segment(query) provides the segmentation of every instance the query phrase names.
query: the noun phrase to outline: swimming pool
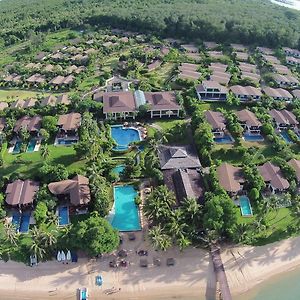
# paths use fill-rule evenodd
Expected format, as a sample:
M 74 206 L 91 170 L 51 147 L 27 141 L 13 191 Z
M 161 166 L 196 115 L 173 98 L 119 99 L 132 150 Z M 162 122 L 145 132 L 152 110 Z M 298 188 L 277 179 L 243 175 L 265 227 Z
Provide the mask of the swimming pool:
M 117 144 L 117 146 L 113 149 L 116 150 L 120 150 L 118 151 L 127 150 L 129 146 L 131 143 L 141 141 L 141 139 L 140 134 L 138 130 L 133 128 L 125 128 L 121 125 L 117 125 L 115 126 L 111 126 L 111 135 Z
M 69 210 L 67 206 L 62 206 L 58 207 L 58 213 L 59 221 L 58 219 L 59 225 L 60 226 L 68 225 L 69 223 Z
M 15 144 L 15 145 L 12 152 L 14 154 L 20 153 L 22 142 L 21 141 L 17 141 Z
M 27 148 L 27 152 L 34 152 L 34 151 L 37 141 L 33 139 L 29 141 Z
M 280 134 L 282 138 L 283 138 L 285 142 L 289 144 L 293 143 L 290 137 L 287 132 L 288 131 L 281 131 Z
M 225 135 L 221 137 L 215 137 L 214 140 L 215 143 L 222 143 L 226 144 L 227 143 L 233 143 L 234 141 L 232 137 L 228 135 Z
M 12 224 L 16 227 L 16 231 L 21 233 L 25 233 L 28 232 L 30 223 L 30 217 L 31 213 L 30 212 L 26 212 L 21 214 L 18 212 L 17 212 L 13 214 L 12 220 Z
M 57 139 L 57 144 L 60 145 L 70 145 L 75 144 L 79 141 L 76 139 Z
M 264 139 L 262 135 L 256 135 L 248 134 L 244 134 L 244 136 L 243 136 L 245 141 L 253 142 L 257 142 L 264 141 Z
M 113 172 L 119 175 L 124 171 L 125 167 L 125 165 L 119 165 L 113 168 Z
M 137 196 L 137 192 L 132 185 L 125 185 L 121 186 L 114 186 L 114 216 L 111 222 L 112 226 L 120 231 L 134 231 L 141 230 L 140 220 L 139 217 L 139 213 L 136 205 L 135 204 L 135 197 Z
M 242 197 L 241 195 L 239 199 L 240 203 L 240 207 L 242 216 L 249 217 L 247 216 L 252 216 L 253 214 L 249 198 L 247 196 L 243 195 Z

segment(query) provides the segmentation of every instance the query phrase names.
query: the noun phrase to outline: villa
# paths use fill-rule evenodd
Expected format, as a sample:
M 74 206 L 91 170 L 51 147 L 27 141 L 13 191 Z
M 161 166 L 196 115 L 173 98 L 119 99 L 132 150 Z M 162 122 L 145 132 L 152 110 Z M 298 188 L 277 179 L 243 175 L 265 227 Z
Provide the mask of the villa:
M 217 101 L 222 100 L 226 100 L 228 92 L 228 89 L 217 82 L 212 80 L 205 80 L 200 84 L 196 86 L 196 90 L 197 94 L 199 100 L 213 100 Z
M 41 106 L 55 106 L 56 104 L 57 99 L 54 95 L 50 95 L 46 97 L 41 100 Z
M 289 68 L 283 65 L 279 64 L 274 64 L 272 67 L 274 71 L 280 74 L 285 75 L 291 74 L 291 72 Z
M 22 79 L 22 76 L 15 73 L 14 74 L 10 74 L 3 79 L 4 82 L 8 83 L 17 84 L 21 83 Z
M 224 116 L 221 112 L 211 111 L 209 110 L 205 112 L 205 117 L 208 123 L 211 125 L 212 129 L 212 133 L 213 133 L 215 137 L 221 137 L 225 135 L 226 125 L 226 121 Z
M 49 83 L 51 85 L 55 87 L 70 86 L 72 85 L 75 79 L 76 78 L 72 75 L 69 75 L 65 77 L 60 75 L 52 79 Z
M 236 60 L 241 61 L 247 61 L 249 58 L 249 54 L 244 52 L 233 52 L 233 53 L 236 58 Z
M 285 101 L 290 101 L 294 98 L 293 97 L 287 90 L 280 88 L 276 88 L 266 87 L 262 89 L 265 94 L 270 97 L 274 99 L 274 100 Z
M 278 86 L 283 87 L 297 87 L 299 85 L 299 81 L 294 76 L 288 75 L 274 74 L 273 77 L 274 81 L 276 82 Z
M 13 207 L 24 208 L 32 205 L 35 199 L 36 194 L 39 189 L 39 183 L 31 180 L 26 180 L 24 181 L 19 179 L 7 185 L 6 192 L 5 190 L 6 197 L 5 202 L 11 207 Z
M 286 56 L 292 56 L 300 58 L 300 51 L 297 49 L 292 49 L 287 47 L 283 47 L 283 50 Z
M 180 113 L 181 107 L 177 102 L 176 100 L 176 96 L 175 92 L 171 92 L 165 91 L 167 92 L 158 92 L 154 93 L 148 92 L 142 92 L 144 95 L 145 100 L 146 100 L 144 104 L 148 104 L 149 106 L 148 112 L 150 112 L 151 118 L 155 117 L 172 116 L 176 116 L 178 117 Z M 138 91 L 135 92 L 135 97 L 137 105 L 138 106 L 143 105 L 143 103 L 138 103 L 138 99 L 144 100 L 143 99 L 143 97 L 138 97 L 137 93 Z
M 282 173 L 279 167 L 269 162 L 268 162 L 261 166 L 258 166 L 258 170 L 265 182 L 267 189 L 268 189 L 274 194 L 283 192 L 287 190 L 290 186 L 288 181 L 284 178 Z
M 184 198 L 191 197 L 198 199 L 199 203 L 203 201 L 204 193 L 204 185 L 202 177 L 200 173 L 201 165 L 197 155 L 196 151 L 192 145 L 188 145 L 184 146 L 160 146 L 158 152 L 159 159 L 161 168 L 164 176 L 164 181 L 166 185 L 170 190 L 174 191 L 176 196 L 178 205 L 182 202 Z
M 292 159 L 289 161 L 288 162 L 289 165 L 295 170 L 296 176 L 298 183 L 299 185 L 300 181 L 300 161 L 296 159 L 292 158 L 294 159 Z
M 280 60 L 274 56 L 271 55 L 267 55 L 263 54 L 262 57 L 263 61 L 272 65 L 276 64 L 280 64 Z
M 131 81 L 130 81 L 119 76 L 113 76 L 113 77 L 105 81 L 107 82 L 105 84 L 106 88 L 106 92 L 116 92 L 125 91 L 125 92 L 129 91 L 130 87 Z
M 291 65 L 296 66 L 300 66 L 300 59 L 295 57 L 289 56 L 287 57 L 286 58 L 286 62 Z
M 291 112 L 287 110 L 278 110 L 272 109 L 269 113 L 273 119 L 273 121 L 275 124 L 276 129 L 281 131 L 282 130 L 291 129 L 295 130 L 299 124 L 299 123 L 297 120 L 295 115 Z
M 79 137 L 78 136 L 78 131 L 81 125 L 81 114 L 79 113 L 68 113 L 70 114 L 60 115 L 57 123 L 58 131 L 57 137 L 55 141 L 55 145 L 60 144 L 67 144 L 69 140 L 71 142 L 69 143 L 74 143 L 78 141 Z
M 217 48 L 218 46 L 219 48 L 219 44 L 215 42 L 207 41 L 203 42 L 203 43 L 206 49 L 208 49 L 212 50 Z
M 246 109 L 244 109 L 240 111 L 235 112 L 241 125 L 246 133 L 256 135 L 260 135 L 261 131 L 261 127 L 262 125 L 261 123 L 255 115 L 254 113 Z
M 6 102 L 0 102 L 0 111 L 2 111 L 6 109 L 7 107 L 8 109 L 8 103 Z
M 228 66 L 226 64 L 218 63 L 211 63 L 209 67 L 209 70 L 213 72 L 211 73 L 216 72 L 226 72 Z
M 293 89 L 292 93 L 294 97 L 300 99 L 300 90 L 298 89 L 294 90 Z
M 230 89 L 233 94 L 242 101 L 259 101 L 262 95 L 261 90 L 258 88 L 257 88 L 250 86 L 246 86 L 234 85 L 236 86 L 231 86 Z
M 242 168 L 236 167 L 233 166 L 227 163 L 224 163 L 219 166 L 216 169 L 217 176 L 220 184 L 228 194 L 232 197 L 236 196 L 242 192 L 244 187 L 245 179 L 243 176 Z
M 273 50 L 269 48 L 263 47 L 256 47 L 256 49 L 259 53 L 267 55 L 271 55 L 273 54 Z
M 69 179 L 57 182 L 53 182 L 48 185 L 48 188 L 51 193 L 57 196 L 61 200 L 68 200 L 72 206 L 76 206 L 77 208 L 82 207 L 80 208 L 86 207 L 89 203 L 91 199 L 89 184 L 89 179 L 81 175 L 76 175 L 73 179 Z
M 178 78 L 182 79 L 186 79 L 195 80 L 199 79 L 201 75 L 201 73 L 197 71 L 199 67 L 197 64 L 183 63 L 178 67 L 179 73 Z
M 248 49 L 245 45 L 232 43 L 230 45 L 233 50 L 239 52 L 247 52 Z
M 260 74 L 248 72 L 241 71 L 241 79 L 249 79 L 256 83 L 259 83 L 260 82 L 261 78 Z
M 29 84 L 37 85 L 42 84 L 46 82 L 46 77 L 43 75 L 39 74 L 35 74 L 31 76 L 25 81 Z
M 190 53 L 198 53 L 199 51 L 199 50 L 197 46 L 193 44 L 185 44 L 181 45 L 181 47 L 185 52 Z
M 36 105 L 37 101 L 37 99 L 31 98 L 30 98 L 26 100 L 19 99 L 16 101 L 10 104 L 10 108 L 17 109 L 24 109 L 28 108 L 33 107 Z
M 239 69 L 243 72 L 253 73 L 257 73 L 257 69 L 256 65 L 251 64 L 247 63 L 239 62 Z
M 213 71 L 213 72 L 210 76 L 210 81 L 214 81 L 226 86 L 229 82 L 231 78 L 231 74 L 230 74 L 226 72 Z
M 23 129 L 29 132 L 31 136 L 37 136 L 39 135 L 39 131 L 41 127 L 42 119 L 40 116 L 31 117 L 27 116 L 25 116 L 20 119 L 16 121 L 15 125 L 13 130 L 15 134 L 19 134 L 22 129 Z

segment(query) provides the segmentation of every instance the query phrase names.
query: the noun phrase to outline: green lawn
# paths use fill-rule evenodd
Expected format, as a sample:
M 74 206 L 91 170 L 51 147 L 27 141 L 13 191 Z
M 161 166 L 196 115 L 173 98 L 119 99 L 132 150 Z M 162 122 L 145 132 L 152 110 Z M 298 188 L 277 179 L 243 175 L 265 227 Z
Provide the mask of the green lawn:
M 169 120 L 165 120 L 155 121 L 154 124 L 156 124 L 162 128 L 164 132 L 165 131 L 172 129 L 176 124 L 181 124 L 185 123 L 185 120 L 171 119 Z
M 51 93 L 44 92 L 40 92 L 27 90 L 15 89 L 0 89 L 0 101 L 9 102 L 15 101 L 17 99 L 24 99 L 33 97 L 35 98 L 39 95 L 43 97 L 48 95 Z
M 4 150 L 2 154 L 4 163 L 0 170 L 0 176 L 9 176 L 14 173 L 19 175 L 24 178 L 33 178 L 37 173 L 39 169 L 43 164 L 43 160 L 40 155 L 40 152 L 27 153 L 17 154 L 10 154 Z M 86 161 L 79 161 L 76 155 L 75 151 L 73 147 L 66 147 L 50 145 L 49 148 L 50 151 L 49 162 L 53 164 L 62 164 L 66 166 L 69 172 L 73 172 L 84 167 Z

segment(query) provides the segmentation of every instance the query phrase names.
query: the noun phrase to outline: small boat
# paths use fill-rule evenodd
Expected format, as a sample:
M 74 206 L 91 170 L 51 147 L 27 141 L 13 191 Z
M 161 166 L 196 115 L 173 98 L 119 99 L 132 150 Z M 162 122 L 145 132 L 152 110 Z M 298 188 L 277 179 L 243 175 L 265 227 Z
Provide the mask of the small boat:
M 71 259 L 72 259 L 70 250 L 68 250 L 67 253 L 66 257 L 67 261 L 71 261 Z
M 60 261 L 62 260 L 62 256 L 60 251 L 58 251 L 57 256 L 57 261 L 61 262 Z
M 66 256 L 64 252 L 65 251 L 61 251 L 61 261 L 66 261 Z
M 86 288 L 80 288 L 79 291 L 79 300 L 88 300 L 88 289 Z

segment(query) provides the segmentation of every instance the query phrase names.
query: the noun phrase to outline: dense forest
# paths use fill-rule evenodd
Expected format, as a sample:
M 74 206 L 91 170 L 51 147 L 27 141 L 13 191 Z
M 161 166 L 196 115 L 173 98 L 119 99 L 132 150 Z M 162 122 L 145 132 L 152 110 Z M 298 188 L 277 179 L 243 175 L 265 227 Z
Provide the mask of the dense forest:
M 286 8 L 280 8 L 266 0 L 146 0 L 117 0 L 113 1 L 107 0 L 1 0 L 0 5 L 0 37 L 6 45 L 15 43 L 26 38 L 32 31 L 53 31 L 63 28 L 83 28 L 91 26 L 107 26 L 143 32 L 151 32 L 161 36 L 178 37 L 187 37 L 192 40 L 215 40 L 221 42 L 240 42 L 246 44 L 257 44 L 273 46 L 283 45 L 300 47 L 300 13 Z

